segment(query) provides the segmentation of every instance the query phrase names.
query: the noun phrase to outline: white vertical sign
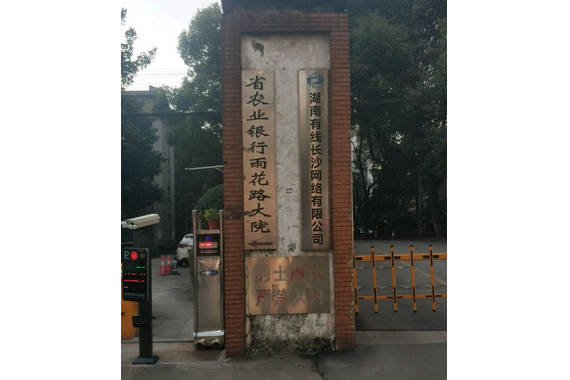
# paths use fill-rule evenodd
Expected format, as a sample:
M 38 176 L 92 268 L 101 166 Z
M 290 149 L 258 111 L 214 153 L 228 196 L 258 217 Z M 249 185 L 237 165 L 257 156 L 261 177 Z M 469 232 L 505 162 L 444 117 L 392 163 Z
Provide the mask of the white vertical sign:
M 329 162 L 328 143 L 328 69 L 306 69 L 299 71 L 299 138 L 301 169 L 301 214 L 302 236 L 301 241 L 303 250 L 330 250 L 329 180 L 328 169 Z

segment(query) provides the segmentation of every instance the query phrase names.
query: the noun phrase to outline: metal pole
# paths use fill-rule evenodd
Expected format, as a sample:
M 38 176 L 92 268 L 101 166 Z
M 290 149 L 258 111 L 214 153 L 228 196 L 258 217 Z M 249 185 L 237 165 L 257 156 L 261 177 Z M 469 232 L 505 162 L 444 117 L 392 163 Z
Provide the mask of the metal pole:
M 194 305 L 194 325 L 193 338 L 195 342 L 198 342 L 197 336 L 198 326 L 198 309 L 199 305 L 198 298 L 198 292 L 197 287 L 198 283 L 197 279 L 198 273 L 198 267 L 197 263 L 199 248 L 198 225 L 201 230 L 201 218 L 199 218 L 198 210 L 193 210 L 192 213 L 193 237 L 194 241 L 193 256 L 193 277 Z
M 139 356 L 133 362 L 133 364 L 154 364 L 158 361 L 159 357 L 153 354 L 152 308 L 151 300 L 148 302 L 139 302 L 139 314 L 144 317 L 148 318 L 149 324 L 148 326 L 143 326 L 139 327 Z
M 186 168 L 184 169 L 189 171 L 192 170 L 214 169 L 215 169 L 223 173 L 223 170 L 220 168 L 223 168 L 223 165 L 216 165 L 214 166 L 199 167 L 193 168 Z
M 143 301 L 139 302 L 139 315 L 147 318 L 148 322 L 148 325 L 139 327 L 139 356 L 134 360 L 132 364 L 154 364 L 159 360 L 158 356 L 153 354 L 153 345 L 152 298 L 152 272 L 150 255 L 147 249 L 147 280 L 149 284 L 148 297 L 148 302 Z

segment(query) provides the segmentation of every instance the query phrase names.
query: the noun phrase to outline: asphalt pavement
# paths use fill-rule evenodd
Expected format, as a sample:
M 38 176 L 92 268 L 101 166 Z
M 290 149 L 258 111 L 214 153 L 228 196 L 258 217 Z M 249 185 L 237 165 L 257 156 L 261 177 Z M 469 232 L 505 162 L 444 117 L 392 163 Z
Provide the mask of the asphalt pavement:
M 133 365 L 133 361 L 138 355 L 138 344 L 122 343 L 121 380 L 149 380 L 201 378 L 225 380 L 259 380 L 263 379 L 280 380 L 299 380 L 394 379 L 427 379 L 434 380 L 447 378 L 447 332 L 443 331 L 420 332 L 416 331 L 356 331 L 356 347 L 352 350 L 306 355 L 283 355 L 256 357 L 225 358 L 224 351 L 207 350 L 197 351 L 190 342 L 154 343 L 154 354 L 160 357 L 155 365 Z
M 396 313 L 388 309 L 377 314 L 361 312 L 356 316 L 357 330 L 362 316 L 370 314 L 376 318 L 375 328 L 355 333 L 356 347 L 351 350 L 313 354 L 235 357 L 227 358 L 224 350 L 196 350 L 193 345 L 193 297 L 192 282 L 188 268 L 179 268 L 180 275 L 159 276 L 160 259 L 154 259 L 152 263 L 153 279 L 153 354 L 160 357 L 155 364 L 132 364 L 140 352 L 138 337 L 121 340 L 121 378 L 125 380 L 134 379 L 138 380 L 185 379 L 189 378 L 270 380 L 315 379 L 337 380 L 354 378 L 363 379 L 447 379 L 447 336 L 446 325 L 433 323 L 429 329 L 411 331 L 408 327 L 420 312 L 432 315 L 430 305 L 426 305 L 415 314 L 404 307 Z M 357 254 L 363 254 L 358 251 L 369 247 L 370 242 L 356 242 Z M 397 241 L 398 249 L 408 249 L 408 242 Z M 446 247 L 438 243 L 437 252 L 446 252 Z M 444 310 L 438 299 L 438 310 L 434 315 Z M 373 242 L 377 248 L 387 242 Z
M 378 313 L 374 313 L 373 301 L 363 299 L 359 303 L 359 312 L 356 316 L 356 330 L 364 331 L 447 331 L 447 298 L 436 298 L 436 312 L 432 312 L 431 298 L 418 298 L 417 303 L 417 313 L 413 312 L 411 299 L 399 299 L 397 305 L 398 312 L 394 312 L 392 300 L 378 300 Z M 395 254 L 408 254 L 410 245 L 412 245 L 415 253 L 428 253 L 430 243 L 434 253 L 447 253 L 447 243 L 443 240 L 434 241 L 426 240 L 357 240 L 355 244 L 356 254 L 360 257 L 370 255 L 371 247 L 374 247 L 375 255 L 386 255 L 390 253 L 390 246 L 394 247 Z M 378 296 L 391 295 L 392 289 L 391 266 L 389 262 L 376 262 L 376 283 Z M 371 262 L 356 262 L 359 296 L 369 296 L 373 294 L 373 287 Z M 396 280 L 396 290 L 398 295 L 411 295 L 411 278 L 409 261 L 397 261 L 395 266 Z M 427 260 L 414 262 L 416 288 L 417 294 L 431 294 L 430 271 L 429 262 Z M 434 260 L 435 294 L 447 294 L 447 260 Z

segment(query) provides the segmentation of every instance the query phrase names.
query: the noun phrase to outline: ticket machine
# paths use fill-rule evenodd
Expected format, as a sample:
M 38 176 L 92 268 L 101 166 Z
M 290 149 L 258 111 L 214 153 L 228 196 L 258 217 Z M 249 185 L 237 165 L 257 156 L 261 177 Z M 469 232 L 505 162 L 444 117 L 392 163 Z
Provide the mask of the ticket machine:
M 202 214 L 194 210 L 193 216 L 194 248 L 195 252 L 194 269 L 194 344 L 196 348 L 201 349 L 208 347 L 216 349 L 222 349 L 224 345 L 224 331 L 223 308 L 224 303 L 223 278 L 223 210 L 219 210 L 220 220 L 219 229 L 204 229 Z

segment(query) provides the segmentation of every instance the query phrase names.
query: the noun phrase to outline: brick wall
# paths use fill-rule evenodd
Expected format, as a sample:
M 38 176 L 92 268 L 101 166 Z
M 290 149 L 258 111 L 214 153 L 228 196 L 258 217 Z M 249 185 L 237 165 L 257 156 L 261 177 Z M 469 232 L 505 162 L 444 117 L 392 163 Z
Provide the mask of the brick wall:
M 330 130 L 329 137 L 331 206 L 332 222 L 332 236 L 334 263 L 334 285 L 336 336 L 337 349 L 354 348 L 354 321 L 351 260 L 353 243 L 352 226 L 352 196 L 350 126 L 350 71 L 348 14 L 290 14 L 242 13 L 238 14 L 224 14 L 222 22 L 222 97 L 224 182 L 225 274 L 225 333 L 226 355 L 231 356 L 242 356 L 246 353 L 245 330 L 245 255 L 243 245 L 243 206 L 241 84 L 241 35 L 248 33 L 328 33 L 330 37 L 330 57 L 331 61 L 330 78 Z

